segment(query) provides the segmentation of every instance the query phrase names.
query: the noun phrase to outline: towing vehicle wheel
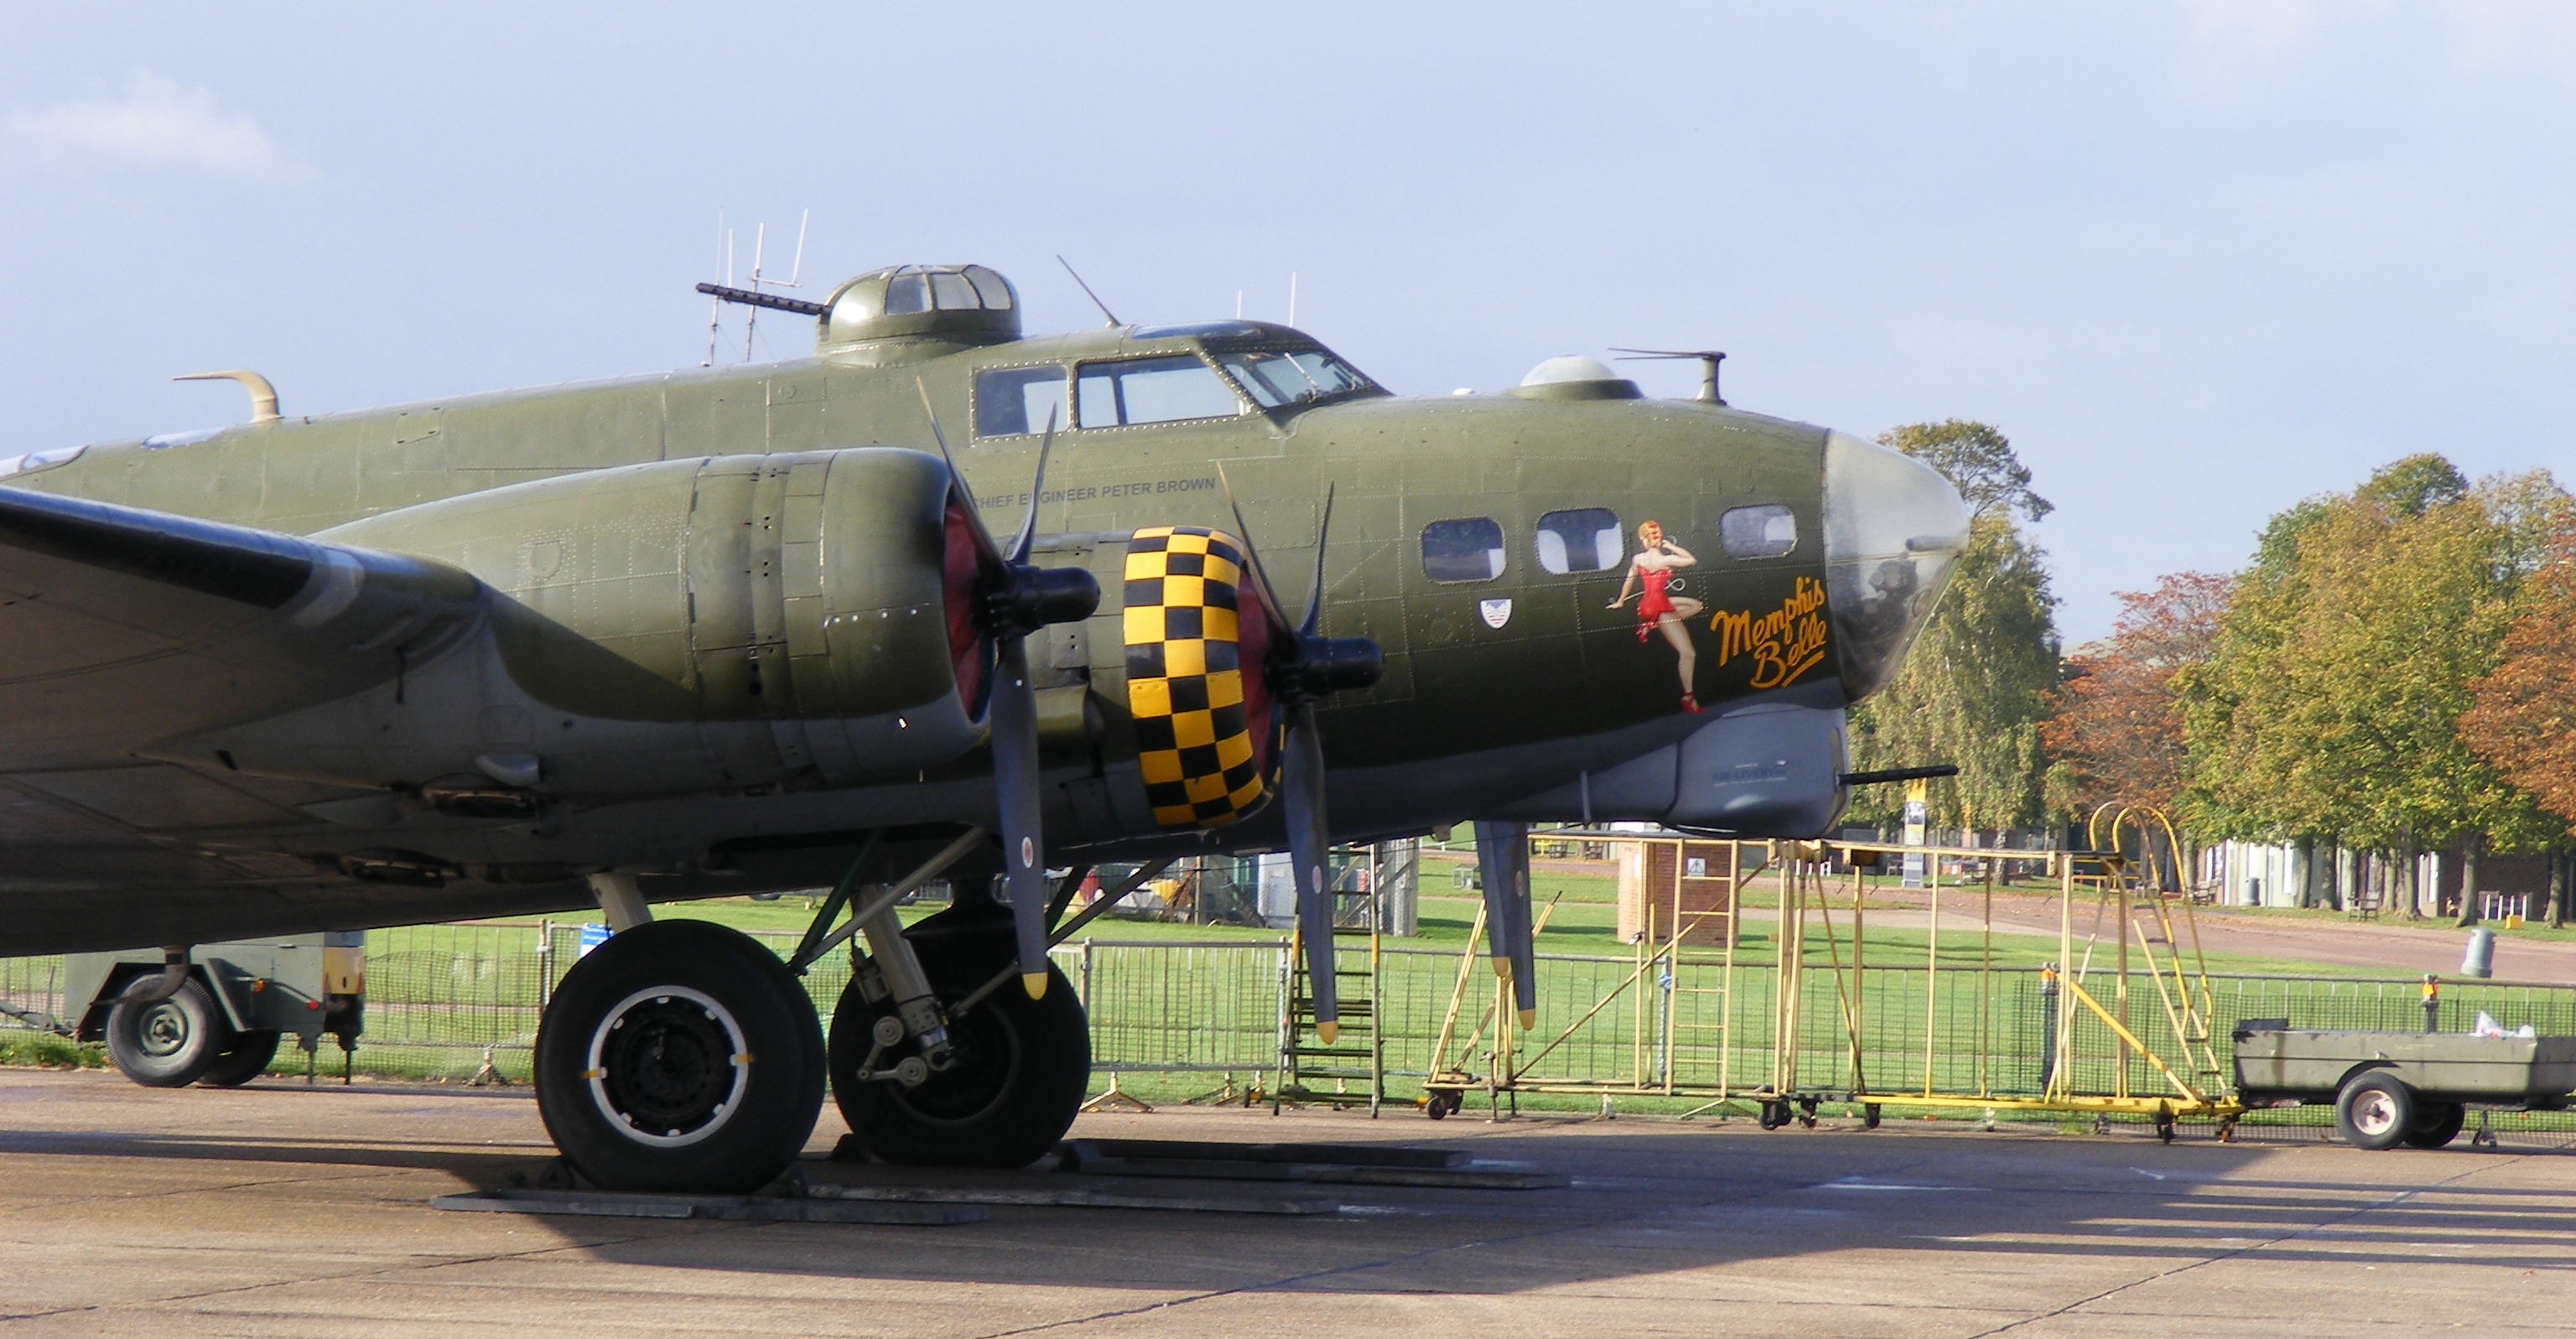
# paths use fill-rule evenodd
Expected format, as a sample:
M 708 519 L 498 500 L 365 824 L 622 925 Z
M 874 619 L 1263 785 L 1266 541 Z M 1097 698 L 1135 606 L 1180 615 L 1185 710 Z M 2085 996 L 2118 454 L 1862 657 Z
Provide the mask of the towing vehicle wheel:
M 2465 1105 L 2454 1102 L 2419 1102 L 2415 1119 L 2403 1142 L 2410 1147 L 2422 1149 L 2436 1149 L 2449 1145 L 2457 1136 L 2465 1124 Z
M 134 1083 L 152 1087 L 183 1087 L 195 1082 L 212 1068 L 233 1040 L 231 1030 L 203 985 L 192 978 L 166 999 L 151 1001 L 121 999 L 112 1007 L 105 1028 L 108 1053 L 114 1066 Z M 137 987 L 155 979 L 147 977 L 136 983 Z
M 2415 1120 L 2417 1100 L 2410 1087 L 2385 1072 L 2372 1071 L 2353 1078 L 2341 1089 L 2336 1105 L 2337 1128 L 2346 1140 L 2357 1147 L 2379 1151 L 2395 1146 L 2409 1134 Z
M 894 1079 L 860 1079 L 878 1019 L 895 1013 L 893 1001 L 871 1002 L 855 982 L 844 993 L 833 1017 L 830 1052 L 835 1101 L 861 1145 L 883 1161 L 899 1164 L 1015 1168 L 1026 1166 L 1056 1148 L 1084 1100 L 1091 1069 L 1085 1015 L 1069 982 L 1051 966 L 1044 998 L 1032 1001 L 1013 979 L 949 1024 L 955 1062 L 909 1089 Z M 934 990 L 950 1008 L 1012 962 L 1012 940 L 1005 934 L 960 933 L 920 935 L 913 943 Z M 909 1038 L 880 1057 L 881 1070 L 914 1052 Z
M 272 1061 L 280 1044 L 280 1032 L 273 1030 L 256 1030 L 234 1034 L 231 1045 L 220 1053 L 198 1080 L 202 1084 L 220 1087 L 239 1087 L 265 1072 Z
M 778 1176 L 802 1150 L 819 1115 L 825 1070 L 820 1022 L 802 986 L 774 954 L 738 931 L 703 921 L 648 922 L 617 934 L 574 964 L 543 1015 L 535 1052 L 535 1087 L 545 1127 L 569 1164 L 589 1182 L 613 1190 L 747 1194 Z

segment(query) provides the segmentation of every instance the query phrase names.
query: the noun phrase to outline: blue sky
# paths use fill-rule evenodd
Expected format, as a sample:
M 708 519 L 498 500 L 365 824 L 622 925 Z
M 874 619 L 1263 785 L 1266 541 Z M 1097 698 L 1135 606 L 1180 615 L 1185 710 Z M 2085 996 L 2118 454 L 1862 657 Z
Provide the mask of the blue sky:
M 1300 322 L 1401 392 L 1504 387 L 1545 356 L 1628 345 L 1729 349 L 1727 396 L 1742 407 L 1868 433 L 1920 418 L 1982 417 L 2009 432 L 2059 510 L 2043 526 L 2071 641 L 2106 630 L 2118 591 L 2181 568 L 2234 568 L 2269 513 L 2411 450 L 2443 450 L 2471 473 L 2548 468 L 2575 477 L 2576 6 L 2211 0 L 2206 3 L 1962 5 L 1188 5 L 195 7 L 6 5 L 0 91 L 0 453 L 225 422 L 242 412 L 232 387 L 169 384 L 171 373 L 241 365 L 267 372 L 294 413 L 696 364 L 704 353 L 718 211 L 734 223 L 742 269 L 758 222 L 788 233 L 809 209 L 808 288 L 888 262 L 983 260 L 1019 282 L 1039 330 L 1096 320 L 1051 256 L 1065 252 L 1126 319 L 1285 315 L 1292 272 Z M 776 321 L 760 356 L 801 353 L 803 322 Z M 1648 365 L 1649 389 L 1687 395 L 1690 371 Z

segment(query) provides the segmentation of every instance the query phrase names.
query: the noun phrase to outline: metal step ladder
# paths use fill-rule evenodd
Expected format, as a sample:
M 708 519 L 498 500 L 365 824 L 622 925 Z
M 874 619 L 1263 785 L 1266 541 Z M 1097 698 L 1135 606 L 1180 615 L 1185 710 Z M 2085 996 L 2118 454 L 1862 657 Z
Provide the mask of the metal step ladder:
M 1335 972 L 1338 1019 L 1337 1039 L 1327 1046 L 1316 1033 L 1311 986 L 1300 939 L 1293 932 L 1282 964 L 1280 1045 L 1276 1081 L 1269 1095 L 1274 1113 L 1291 1105 L 1331 1105 L 1335 1110 L 1365 1105 L 1374 1118 L 1386 1102 L 1385 1035 L 1380 1023 L 1383 1000 L 1380 971 L 1386 916 L 1379 892 L 1385 886 L 1382 868 L 1365 855 L 1339 870 L 1334 880 Z

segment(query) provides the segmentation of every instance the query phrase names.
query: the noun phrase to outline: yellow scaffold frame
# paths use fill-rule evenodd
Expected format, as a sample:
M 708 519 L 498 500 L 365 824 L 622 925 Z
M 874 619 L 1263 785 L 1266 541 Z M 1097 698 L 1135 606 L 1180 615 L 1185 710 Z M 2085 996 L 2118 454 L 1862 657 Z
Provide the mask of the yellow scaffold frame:
M 2088 851 L 1851 842 L 1739 843 L 1736 870 L 1758 849 L 1782 892 L 1771 966 L 1777 974 L 1759 1082 L 1740 1087 L 1734 1074 L 1736 934 L 1726 936 L 1720 967 L 1716 1081 L 1684 1082 L 1672 1073 L 1673 1011 L 1667 1008 L 1651 1044 L 1647 982 L 1682 962 L 1682 940 L 1695 924 L 1654 924 L 1636 941 L 1634 969 L 1541 1043 L 1530 1047 L 1512 1036 L 1509 982 L 1495 979 L 1490 997 L 1461 1039 L 1485 921 L 1478 908 L 1424 1083 L 1431 1100 L 1457 1103 L 1467 1091 L 1481 1091 L 1496 1114 L 1520 1092 L 1707 1099 L 1699 1111 L 1730 1101 L 1751 1101 L 1784 1123 L 1793 1104 L 1811 1116 L 1816 1102 L 1859 1103 L 1874 1124 L 1881 1106 L 2150 1117 L 2168 1137 L 2178 1117 L 2210 1118 L 2231 1129 L 2242 1109 L 2226 1086 L 2211 1032 L 2212 996 L 2191 901 L 2153 887 L 2158 840 L 2180 870 L 2182 845 L 2164 815 L 2149 807 L 2111 805 L 2088 823 Z M 2042 864 L 2058 885 L 2059 954 L 2051 968 L 2057 988 L 2048 1080 L 2038 1095 L 1996 1093 L 1988 1063 L 1993 987 L 1993 876 L 2002 860 Z M 1897 1090 L 1872 1087 L 1865 1074 L 1867 869 L 1906 855 L 1923 857 L 1929 898 L 1923 1022 L 1925 1083 Z M 1944 971 L 1938 968 L 1945 859 L 1982 864 L 1976 1083 L 1946 1090 L 1936 1083 Z M 1803 980 L 1809 964 L 1811 917 L 1822 934 L 1850 1084 L 1826 1090 L 1800 1081 Z M 1634 1055 L 1628 1074 L 1546 1078 L 1532 1071 L 1624 995 L 1632 996 Z M 2110 1092 L 2076 1091 L 2076 1022 L 2081 1013 L 2095 1017 L 2113 1038 Z M 1568 830 L 1531 833 L 1532 840 L 1622 843 L 1681 842 L 1680 834 Z M 2130 984 L 2140 974 L 2154 983 L 2161 1030 L 2152 1045 L 2133 1013 Z M 2118 925 L 2108 990 L 2097 988 L 2094 958 L 2108 916 Z M 2129 1078 L 2132 1055 L 2153 1069 L 2167 1092 L 2133 1093 Z M 1849 868 L 1849 904 L 1836 908 L 1834 863 Z M 2094 905 L 2090 930 L 2077 935 L 2078 897 L 2089 891 Z M 2160 954 L 2141 917 L 2151 916 L 2167 950 Z M 1746 880 L 1739 879 L 1728 906 L 1738 908 Z M 1848 936 L 1837 934 L 1837 912 L 1847 917 Z

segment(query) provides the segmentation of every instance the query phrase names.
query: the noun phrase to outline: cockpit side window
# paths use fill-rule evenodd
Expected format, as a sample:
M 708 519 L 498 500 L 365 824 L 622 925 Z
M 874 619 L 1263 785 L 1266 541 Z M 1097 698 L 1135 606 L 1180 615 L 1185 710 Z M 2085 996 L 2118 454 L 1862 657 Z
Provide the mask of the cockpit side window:
M 1237 416 L 1246 411 L 1241 399 L 1214 369 L 1194 355 L 1176 355 L 1080 365 L 1077 369 L 1076 411 L 1081 428 L 1098 428 Z
M 976 436 L 983 438 L 1029 434 L 1041 432 L 1051 417 L 1058 430 L 1068 426 L 1066 369 L 1061 365 L 990 368 L 977 372 L 974 385 L 974 417 Z

